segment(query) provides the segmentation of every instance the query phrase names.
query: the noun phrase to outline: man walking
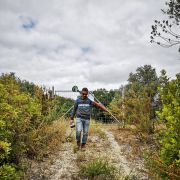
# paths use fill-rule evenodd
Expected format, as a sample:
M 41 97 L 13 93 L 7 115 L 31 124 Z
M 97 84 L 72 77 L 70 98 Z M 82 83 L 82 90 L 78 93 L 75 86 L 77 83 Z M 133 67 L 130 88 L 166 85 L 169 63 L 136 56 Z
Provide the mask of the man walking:
M 91 107 L 91 106 L 95 106 L 100 108 L 105 111 L 108 112 L 108 110 L 102 105 L 101 104 L 91 100 L 88 97 L 88 90 L 87 88 L 83 88 L 81 92 L 81 95 L 75 102 L 73 110 L 71 114 L 71 120 L 70 124 L 72 125 L 74 122 L 74 117 L 76 113 L 76 138 L 78 149 L 81 147 L 81 148 L 85 148 L 85 147 L 87 140 L 89 128 L 90 123 Z M 82 144 L 81 146 L 81 133 L 83 129 Z

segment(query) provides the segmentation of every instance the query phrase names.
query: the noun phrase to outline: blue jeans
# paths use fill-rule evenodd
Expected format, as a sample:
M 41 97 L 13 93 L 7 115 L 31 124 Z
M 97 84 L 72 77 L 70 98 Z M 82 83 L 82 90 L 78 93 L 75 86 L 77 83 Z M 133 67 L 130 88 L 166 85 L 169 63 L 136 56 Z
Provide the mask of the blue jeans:
M 87 140 L 89 127 L 90 121 L 89 119 L 76 118 L 76 139 L 79 144 L 81 141 L 81 133 L 83 129 L 82 143 L 85 144 Z

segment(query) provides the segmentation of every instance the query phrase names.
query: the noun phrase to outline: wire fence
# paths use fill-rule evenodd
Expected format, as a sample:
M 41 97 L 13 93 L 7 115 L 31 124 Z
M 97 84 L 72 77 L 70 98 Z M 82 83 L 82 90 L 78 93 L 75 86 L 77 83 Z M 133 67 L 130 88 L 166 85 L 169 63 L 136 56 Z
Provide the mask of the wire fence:
M 66 108 L 62 117 L 65 118 L 69 118 L 71 113 L 73 109 L 75 100 L 80 96 L 80 93 L 78 92 L 74 92 L 71 90 L 56 90 L 55 92 L 55 96 L 63 97 L 64 99 L 64 103 L 69 102 L 67 101 L 72 101 L 72 103 L 68 103 L 66 104 Z M 102 109 L 92 106 L 91 113 L 91 119 L 92 119 L 96 122 L 100 122 L 106 124 L 108 124 L 120 122 L 110 111 L 108 112 L 104 112 Z M 115 97 L 113 97 L 111 92 L 106 90 L 104 94 L 104 91 L 98 91 L 98 94 L 97 91 L 89 91 L 89 96 L 87 97 L 93 101 L 96 101 L 102 104 L 107 108 L 110 103 L 113 99 Z M 97 97 L 98 95 L 98 99 Z

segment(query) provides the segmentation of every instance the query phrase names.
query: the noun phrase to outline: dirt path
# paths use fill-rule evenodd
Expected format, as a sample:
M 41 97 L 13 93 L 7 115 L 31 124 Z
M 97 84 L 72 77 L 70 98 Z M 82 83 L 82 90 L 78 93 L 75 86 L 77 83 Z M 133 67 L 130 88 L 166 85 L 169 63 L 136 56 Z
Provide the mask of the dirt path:
M 132 169 L 131 169 L 129 164 L 125 157 L 125 156 L 122 155 L 122 148 L 115 139 L 113 134 L 110 132 L 104 129 L 103 128 L 103 133 L 104 131 L 107 137 L 109 142 L 110 142 L 110 146 L 111 146 L 109 150 L 110 150 L 110 155 L 111 153 L 112 158 L 115 158 L 117 163 L 119 163 L 119 164 L 122 168 L 124 172 L 126 175 L 130 174 L 130 173 Z
M 123 144 L 117 142 L 112 132 L 108 130 L 104 129 L 101 130 L 106 134 L 107 138 L 110 143 L 111 147 L 109 149 L 109 154 L 112 154 L 112 158 L 116 159 L 117 164 L 122 167 L 122 169 L 125 175 L 129 177 L 133 177 L 133 176 L 139 179 L 144 180 L 148 179 L 148 178 L 147 174 L 143 173 L 144 167 L 144 162 L 142 158 L 139 158 L 139 156 L 132 158 L 131 159 L 132 153 L 132 151 L 133 147 L 127 142 Z M 138 151 L 137 154 L 139 153 Z
M 75 145 L 74 143 L 67 142 L 63 144 L 63 147 L 59 152 L 44 160 L 44 162 L 35 165 L 31 170 L 31 175 L 28 179 L 35 180 L 47 179 L 54 180 L 64 180 L 81 179 L 79 175 L 79 171 L 82 164 L 86 164 L 92 160 L 96 158 L 106 158 L 110 162 L 117 167 L 121 174 L 122 179 L 127 176 L 134 174 L 138 179 L 142 179 L 144 180 L 148 178 L 145 175 L 138 172 L 136 168 L 142 166 L 141 161 L 139 164 L 128 161 L 126 157 L 123 153 L 124 146 L 119 145 L 115 139 L 113 133 L 106 129 L 99 129 L 93 133 L 89 137 L 87 147 L 85 151 L 74 151 Z
M 63 179 L 70 180 L 75 178 L 76 177 L 77 177 L 79 169 L 78 168 L 76 163 L 77 155 L 73 151 L 72 143 L 68 143 L 68 142 L 64 144 L 64 147 L 65 151 L 63 151 L 59 152 L 55 161 L 50 167 L 49 170 L 50 170 L 52 174 L 49 178 L 51 180 L 58 180 Z

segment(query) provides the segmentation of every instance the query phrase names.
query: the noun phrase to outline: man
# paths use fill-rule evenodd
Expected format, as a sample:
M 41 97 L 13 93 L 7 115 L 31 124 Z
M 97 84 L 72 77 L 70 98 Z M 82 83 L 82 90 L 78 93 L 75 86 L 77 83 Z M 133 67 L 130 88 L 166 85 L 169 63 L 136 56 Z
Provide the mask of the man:
M 70 124 L 72 125 L 74 122 L 74 117 L 76 113 L 76 138 L 78 149 L 81 147 L 82 148 L 84 148 L 86 144 L 87 140 L 89 127 L 90 121 L 91 110 L 91 106 L 95 106 L 100 108 L 105 111 L 108 112 L 108 110 L 102 105 L 101 104 L 91 100 L 88 97 L 88 90 L 87 88 L 83 88 L 81 92 L 81 95 L 75 102 L 74 108 L 71 114 L 71 120 Z M 81 132 L 83 129 L 82 144 L 81 146 Z

